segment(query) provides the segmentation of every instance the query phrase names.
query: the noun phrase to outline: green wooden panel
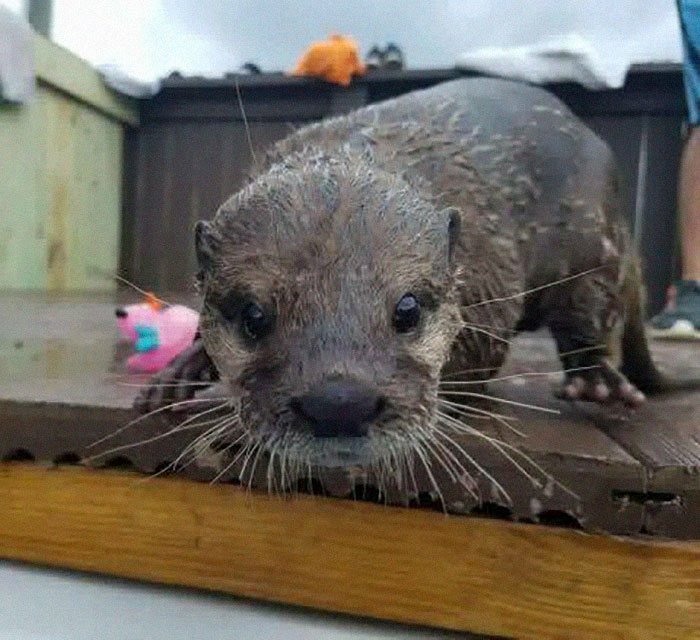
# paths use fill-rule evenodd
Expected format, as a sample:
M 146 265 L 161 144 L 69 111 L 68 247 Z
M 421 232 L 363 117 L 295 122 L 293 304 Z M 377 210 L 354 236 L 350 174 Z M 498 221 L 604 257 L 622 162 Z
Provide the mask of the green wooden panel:
M 122 161 L 124 126 L 139 124 L 134 101 L 116 94 L 107 88 L 96 71 L 82 59 L 35 33 L 34 44 L 37 85 L 36 96 L 29 104 L 20 106 L 0 105 L 0 289 L 93 290 L 110 290 L 115 287 L 114 276 L 118 267 L 121 207 Z
M 36 189 L 39 168 L 45 161 L 45 137 L 37 123 L 44 119 L 45 107 L 43 96 L 39 95 L 37 100 L 27 107 L 0 107 L 0 204 L 0 287 L 11 288 L 45 288 L 47 277 L 46 225 L 43 213 L 46 208 L 46 197 Z
M 108 275 L 116 273 L 118 262 L 122 149 L 123 133 L 122 124 L 61 92 L 39 85 L 35 100 L 23 107 L 0 107 L 0 269 L 0 288 L 66 290 L 111 290 L 115 285 Z

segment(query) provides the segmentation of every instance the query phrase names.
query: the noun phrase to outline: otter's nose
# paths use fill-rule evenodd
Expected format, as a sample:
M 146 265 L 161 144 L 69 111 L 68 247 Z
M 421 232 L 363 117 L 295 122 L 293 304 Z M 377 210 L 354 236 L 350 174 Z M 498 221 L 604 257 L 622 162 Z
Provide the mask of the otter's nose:
M 290 404 L 294 412 L 310 426 L 315 437 L 359 437 L 367 435 L 369 424 L 383 412 L 385 405 L 385 399 L 369 387 L 350 381 L 340 380 L 326 382 L 313 390 L 311 393 L 291 399 Z

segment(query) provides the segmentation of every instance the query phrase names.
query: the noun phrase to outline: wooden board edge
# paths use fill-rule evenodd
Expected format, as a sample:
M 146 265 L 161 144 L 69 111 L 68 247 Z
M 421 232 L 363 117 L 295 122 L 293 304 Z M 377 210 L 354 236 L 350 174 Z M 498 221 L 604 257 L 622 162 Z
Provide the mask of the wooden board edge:
M 248 493 L 235 486 L 211 486 L 176 478 L 149 478 L 126 473 L 90 470 L 76 467 L 42 468 L 36 465 L 0 464 L 0 557 L 148 581 L 227 592 L 234 595 L 403 622 L 516 638 L 700 638 L 700 542 L 666 543 L 584 534 L 576 531 L 452 516 L 424 511 L 305 496 L 286 498 Z
M 135 100 L 118 94 L 107 87 L 99 73 L 86 62 L 69 51 L 34 32 L 34 53 L 37 80 L 74 98 L 94 108 L 108 116 L 131 126 L 138 126 L 139 122 L 138 108 Z

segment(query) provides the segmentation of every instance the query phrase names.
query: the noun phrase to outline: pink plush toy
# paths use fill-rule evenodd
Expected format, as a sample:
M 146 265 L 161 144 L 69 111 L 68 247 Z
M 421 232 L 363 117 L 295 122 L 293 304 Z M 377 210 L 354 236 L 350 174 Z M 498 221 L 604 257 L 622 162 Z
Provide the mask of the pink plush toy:
M 180 353 L 192 344 L 197 330 L 200 315 L 195 311 L 182 305 L 166 305 L 149 295 L 144 303 L 128 305 L 116 310 L 118 328 L 123 337 L 133 345 L 136 353 L 128 358 L 127 366 L 130 371 L 149 372 L 157 372 L 163 368 Z

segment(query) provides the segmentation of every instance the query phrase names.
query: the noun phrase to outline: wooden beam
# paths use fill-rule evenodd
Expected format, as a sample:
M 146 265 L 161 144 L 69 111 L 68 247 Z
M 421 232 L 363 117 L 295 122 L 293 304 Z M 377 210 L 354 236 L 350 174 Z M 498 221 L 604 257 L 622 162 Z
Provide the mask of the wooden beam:
M 86 62 L 71 52 L 39 35 L 34 33 L 34 50 L 37 81 L 56 90 L 63 92 L 120 122 L 135 126 L 139 124 L 138 108 L 135 100 L 118 94 L 107 87 L 99 73 Z
M 14 559 L 157 582 L 229 592 L 236 595 L 405 622 L 525 639 L 700 638 L 700 543 L 664 543 L 589 535 L 573 531 L 473 518 L 445 517 L 439 513 L 301 496 L 289 499 L 251 494 L 231 486 L 213 486 L 177 479 L 145 478 L 131 474 L 71 468 L 55 469 L 8 464 L 0 466 L 0 555 Z

